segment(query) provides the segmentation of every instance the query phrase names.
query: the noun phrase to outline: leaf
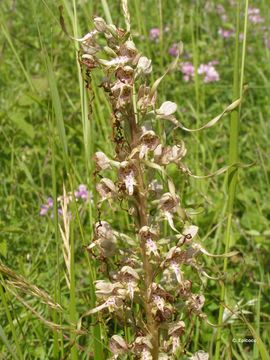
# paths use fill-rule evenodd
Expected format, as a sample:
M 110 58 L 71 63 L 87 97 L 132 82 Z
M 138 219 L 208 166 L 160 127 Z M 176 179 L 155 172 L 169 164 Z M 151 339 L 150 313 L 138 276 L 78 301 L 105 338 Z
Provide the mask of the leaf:
M 224 173 L 230 169 L 235 168 L 247 168 L 252 166 L 256 163 L 246 164 L 239 163 L 235 163 L 233 164 L 224 166 L 213 173 L 211 173 L 207 175 L 200 175 L 202 176 L 192 174 L 189 169 L 188 172 L 187 172 L 190 177 L 197 179 L 204 179 L 220 175 Z
M 7 244 L 6 240 L 4 240 L 0 242 L 0 254 L 4 257 L 6 258 L 7 252 Z
M 15 113 L 10 115 L 9 116 L 10 120 L 21 130 L 32 139 L 34 138 L 35 134 L 33 126 L 25 120 L 25 116 L 21 113 Z
M 185 131 L 190 132 L 196 132 L 204 129 L 209 128 L 213 126 L 226 114 L 236 109 L 241 103 L 243 99 L 243 97 L 242 97 L 238 99 L 237 99 L 226 108 L 223 111 L 223 112 L 208 122 L 204 125 L 199 128 L 195 129 L 190 129 L 185 127 L 180 123 L 176 126 L 178 127 Z
M 5 334 L 4 330 L 0 324 L 0 337 L 5 345 L 6 345 L 7 348 L 12 357 L 16 360 L 18 360 L 18 358 L 11 345 L 9 342 L 9 341 Z
M 212 257 L 221 258 L 227 258 L 235 256 L 240 253 L 238 251 L 234 251 L 226 253 L 220 254 L 211 254 L 205 250 L 203 249 L 201 249 L 201 252 L 208 256 Z
M 261 338 L 257 333 L 256 331 L 252 326 L 246 319 L 244 315 L 242 313 L 242 318 L 244 322 L 245 322 L 249 329 L 252 335 L 256 341 L 256 344 L 259 350 L 261 357 L 262 360 L 270 360 L 269 352 L 267 350 L 265 346 L 265 345 L 261 339 Z
M 64 155 L 65 163 L 66 163 L 66 167 L 68 167 L 68 150 L 67 139 L 64 121 L 62 109 L 62 106 L 58 89 L 57 81 L 55 75 L 52 65 L 52 64 L 46 52 L 45 56 L 47 71 L 48 80 L 51 93 L 51 97 L 57 125 L 59 135 Z

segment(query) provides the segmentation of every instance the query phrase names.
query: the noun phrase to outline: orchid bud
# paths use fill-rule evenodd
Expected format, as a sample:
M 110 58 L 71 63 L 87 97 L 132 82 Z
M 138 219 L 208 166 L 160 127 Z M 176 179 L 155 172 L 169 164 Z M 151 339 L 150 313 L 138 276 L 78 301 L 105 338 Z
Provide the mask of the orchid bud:
M 117 335 L 113 335 L 110 340 L 109 342 L 109 346 L 110 350 L 114 355 L 118 355 L 123 353 L 127 351 L 128 349 L 127 343 L 126 342 L 121 336 Z
M 85 53 L 82 57 L 82 58 L 86 58 L 85 54 L 86 55 L 91 55 L 89 56 L 95 55 L 99 50 L 100 52 L 100 47 L 98 46 L 92 46 L 86 43 L 84 43 L 83 42 L 82 47 Z M 88 59 L 94 59 L 93 57 L 89 57 Z
M 177 105 L 174 103 L 170 101 L 165 101 L 157 111 L 156 109 L 157 114 L 160 115 L 165 116 L 169 116 L 176 112 L 177 108 Z
M 112 229 L 108 223 L 104 221 L 100 221 L 95 224 L 95 234 L 97 238 L 96 243 L 102 251 L 102 255 L 106 257 L 109 257 L 114 255 L 116 251 L 116 239 L 115 237 Z M 91 245 L 90 248 L 91 250 Z
M 114 50 L 107 46 L 105 46 L 104 45 L 103 50 L 108 56 L 114 57 L 112 58 L 117 58 L 118 55 L 117 54 Z
M 98 62 L 102 65 L 103 65 L 107 68 L 116 68 L 116 69 L 123 66 L 127 64 L 130 60 L 127 56 L 119 56 L 110 60 L 98 59 Z
M 102 32 L 106 33 L 107 31 L 107 25 L 104 19 L 100 17 L 95 17 L 93 21 L 95 27 L 98 32 Z
M 152 71 L 152 61 L 146 57 L 142 56 L 141 58 L 140 56 L 137 66 L 136 71 L 136 75 L 147 75 L 151 73 Z
M 102 199 L 102 201 L 112 198 L 116 193 L 116 188 L 114 184 L 110 179 L 104 178 L 96 185 L 96 189 L 100 195 Z
M 111 283 L 105 280 L 98 280 L 95 282 L 96 294 L 105 296 L 104 295 L 108 296 L 114 294 L 116 291 L 120 286 L 120 284 L 118 283 Z
M 110 160 L 109 159 L 103 152 L 99 151 L 100 152 L 96 152 L 94 158 L 98 170 L 104 170 L 110 168 L 111 168 Z

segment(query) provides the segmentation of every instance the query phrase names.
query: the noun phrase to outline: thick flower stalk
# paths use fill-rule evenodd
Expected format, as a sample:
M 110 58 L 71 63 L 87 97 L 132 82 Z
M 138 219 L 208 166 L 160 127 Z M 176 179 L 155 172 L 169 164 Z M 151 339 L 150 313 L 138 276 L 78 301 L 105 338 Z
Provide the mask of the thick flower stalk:
M 113 358 L 124 358 L 147 359 L 171 359 L 176 358 L 185 351 L 184 335 L 191 322 L 192 316 L 202 319 L 206 317 L 201 310 L 205 302 L 203 294 L 194 293 L 192 281 L 186 278 L 186 270 L 188 265 L 203 275 L 201 267 L 197 262 L 197 256 L 205 250 L 196 241 L 198 229 L 192 222 L 181 204 L 181 200 L 166 170 L 171 164 L 178 167 L 179 172 L 187 172 L 187 168 L 182 163 L 186 150 L 184 143 L 167 145 L 155 132 L 156 123 L 167 119 L 175 123 L 176 104 L 167 101 L 157 107 L 157 81 L 151 88 L 148 84 L 148 76 L 152 70 L 151 60 L 141 55 L 132 41 L 128 32 L 113 25 L 109 25 L 101 18 L 94 18 L 95 29 L 81 38 L 81 62 L 89 72 L 99 69 L 104 75 L 100 86 L 106 93 L 112 109 L 111 117 L 115 154 L 104 154 L 101 150 L 95 153 L 96 173 L 99 180 L 95 188 L 101 197 L 97 205 L 99 210 L 100 218 L 95 225 L 95 236 L 88 248 L 89 254 L 99 260 L 101 265 L 100 279 L 96 281 L 96 293 L 99 303 L 89 313 L 101 312 L 108 325 L 112 319 L 117 333 L 110 333 L 109 347 Z M 115 210 L 118 202 L 117 216 L 121 216 L 121 211 L 127 211 L 130 225 L 125 231 L 119 232 L 103 216 L 103 211 L 108 206 Z M 123 337 L 118 334 L 124 329 L 125 333 Z M 169 230 L 164 226 L 167 221 Z

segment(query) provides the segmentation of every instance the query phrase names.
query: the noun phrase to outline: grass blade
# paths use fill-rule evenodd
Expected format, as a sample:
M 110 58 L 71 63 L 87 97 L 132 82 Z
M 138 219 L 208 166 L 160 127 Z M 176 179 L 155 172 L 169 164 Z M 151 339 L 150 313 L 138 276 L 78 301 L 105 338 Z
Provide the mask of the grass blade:
M 240 9 L 241 1 L 238 0 L 237 13 L 237 28 L 235 38 L 235 56 L 234 69 L 233 92 L 233 100 L 238 99 L 243 93 L 242 86 L 243 88 L 243 82 L 245 59 L 245 55 L 247 31 L 248 3 L 248 0 L 245 3 L 245 14 L 244 37 L 242 53 L 241 70 L 241 74 L 240 85 L 239 82 L 239 46 L 240 24 Z M 232 169 L 228 174 L 228 189 L 227 212 L 227 223 L 225 235 L 225 253 L 229 252 L 231 239 L 231 232 L 233 216 L 235 196 L 238 177 L 238 169 Z M 238 141 L 239 127 L 240 109 L 232 110 L 231 117 L 230 137 L 229 154 L 229 164 L 232 165 L 238 161 Z M 226 285 L 223 281 L 220 291 L 220 300 L 218 324 L 222 324 L 224 310 L 223 305 L 226 294 Z M 221 335 L 222 327 L 219 327 L 217 333 L 215 355 L 214 360 L 220 360 Z M 223 268 L 223 273 L 226 274 L 228 265 L 228 259 L 224 257 Z

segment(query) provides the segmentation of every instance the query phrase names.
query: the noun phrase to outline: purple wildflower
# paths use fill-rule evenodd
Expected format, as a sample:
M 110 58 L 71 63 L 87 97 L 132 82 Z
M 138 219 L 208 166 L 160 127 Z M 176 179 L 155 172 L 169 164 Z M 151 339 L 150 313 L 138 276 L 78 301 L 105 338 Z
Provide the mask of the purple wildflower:
M 53 208 L 53 199 L 50 197 L 48 198 L 46 203 L 41 205 L 40 212 L 40 216 L 44 216 L 47 215 L 48 211 Z
M 218 61 L 214 60 L 206 64 L 201 64 L 198 69 L 198 74 L 200 75 L 204 75 L 204 82 L 207 83 L 213 82 L 215 81 L 219 81 L 220 78 L 218 73 L 214 66 L 218 64 Z M 195 70 L 193 64 L 189 62 L 185 62 L 181 64 L 180 65 L 180 71 L 184 74 L 183 78 L 186 83 L 194 78 Z
M 40 214 L 39 212 L 40 216 L 45 216 L 47 213 L 49 209 L 48 206 L 43 204 L 42 206 L 41 204 Z
M 48 203 L 49 208 L 53 208 L 53 198 L 49 197 L 47 200 L 47 205 Z
M 158 28 L 152 28 L 149 33 L 149 39 L 153 41 L 157 41 L 159 39 L 160 33 L 160 29 Z
M 249 8 L 248 11 L 248 17 L 250 22 L 254 24 L 256 24 L 264 22 L 264 20 L 261 16 L 260 13 L 260 9 L 258 8 Z
M 75 195 L 76 199 L 81 199 L 85 201 L 87 201 L 89 196 L 88 191 L 86 185 L 82 184 L 80 184 L 78 188 L 75 192 Z
M 209 66 L 214 66 L 219 64 L 219 61 L 217 60 L 213 60 L 209 62 L 208 63 Z
M 228 39 L 234 35 L 234 31 L 230 30 L 228 30 L 220 28 L 218 31 L 218 34 L 224 39 Z
M 179 49 L 177 44 L 175 43 L 170 47 L 169 52 L 169 54 L 174 57 L 177 57 L 179 52 Z
M 186 83 L 194 77 L 194 67 L 192 63 L 188 62 L 184 62 L 180 64 L 180 70 L 183 74 L 184 75 L 183 78 Z
M 198 74 L 203 75 L 204 75 L 204 82 L 207 83 L 218 81 L 220 80 L 219 74 L 213 65 L 213 62 L 211 62 L 207 64 L 201 64 L 198 69 Z

